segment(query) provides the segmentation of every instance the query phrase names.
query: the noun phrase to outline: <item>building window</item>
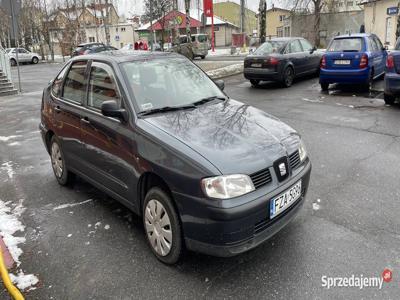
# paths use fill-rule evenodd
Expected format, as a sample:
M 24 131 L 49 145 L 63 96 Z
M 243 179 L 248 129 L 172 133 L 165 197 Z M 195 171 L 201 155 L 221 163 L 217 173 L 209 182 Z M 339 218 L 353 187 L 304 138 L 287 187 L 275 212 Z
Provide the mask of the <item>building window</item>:
M 283 22 L 285 16 L 284 15 L 280 15 L 279 17 L 279 21 L 282 22 Z
M 126 30 L 125 26 L 124 28 L 123 26 L 121 29 L 121 32 L 125 32 Z
M 343 2 L 339 2 L 339 7 L 343 7 L 344 2 L 343 4 Z
M 116 27 L 116 32 L 118 32 L 118 27 Z
M 89 37 L 89 41 L 90 43 L 94 43 L 95 42 L 95 38 L 93 37 Z
M 347 4 L 348 7 L 353 7 L 354 6 L 354 2 L 353 1 L 349 1 Z

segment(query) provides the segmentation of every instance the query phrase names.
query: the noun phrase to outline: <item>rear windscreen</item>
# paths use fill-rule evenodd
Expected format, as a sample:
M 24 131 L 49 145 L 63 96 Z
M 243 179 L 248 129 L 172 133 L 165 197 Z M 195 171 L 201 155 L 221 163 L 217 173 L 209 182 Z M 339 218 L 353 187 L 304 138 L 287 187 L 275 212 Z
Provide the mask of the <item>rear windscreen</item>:
M 207 36 L 205 35 L 200 35 L 197 37 L 198 41 L 198 42 L 202 43 L 207 42 Z
M 330 45 L 328 49 L 329 52 L 358 52 L 362 51 L 363 47 L 363 39 L 354 37 L 355 38 L 346 38 L 334 39 Z

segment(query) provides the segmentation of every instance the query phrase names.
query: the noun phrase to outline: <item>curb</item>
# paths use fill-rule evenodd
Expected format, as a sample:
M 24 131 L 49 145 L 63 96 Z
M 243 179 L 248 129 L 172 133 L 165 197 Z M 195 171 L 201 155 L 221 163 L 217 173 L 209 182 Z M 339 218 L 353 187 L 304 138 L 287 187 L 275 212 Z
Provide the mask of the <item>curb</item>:
M 220 68 L 213 70 L 207 71 L 206 74 L 213 79 L 218 79 L 243 73 L 243 63 L 239 63 L 241 64 L 235 64 Z
M 14 265 L 15 262 L 14 261 L 10 253 L 3 240 L 1 236 L 0 237 L 0 250 L 3 254 L 3 256 L 6 268 L 9 269 L 11 269 Z

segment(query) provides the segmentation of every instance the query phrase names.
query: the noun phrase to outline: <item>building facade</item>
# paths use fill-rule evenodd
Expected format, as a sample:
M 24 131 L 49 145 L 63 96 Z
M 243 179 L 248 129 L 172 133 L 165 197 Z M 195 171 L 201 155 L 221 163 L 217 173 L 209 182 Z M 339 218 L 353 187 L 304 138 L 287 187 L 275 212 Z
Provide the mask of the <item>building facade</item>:
M 394 47 L 396 42 L 396 30 L 398 25 L 399 19 L 399 1 L 395 0 L 372 0 L 368 1 L 365 1 L 362 3 L 364 7 L 365 27 L 366 32 L 375 33 L 380 39 L 384 45 L 388 46 L 389 49 Z

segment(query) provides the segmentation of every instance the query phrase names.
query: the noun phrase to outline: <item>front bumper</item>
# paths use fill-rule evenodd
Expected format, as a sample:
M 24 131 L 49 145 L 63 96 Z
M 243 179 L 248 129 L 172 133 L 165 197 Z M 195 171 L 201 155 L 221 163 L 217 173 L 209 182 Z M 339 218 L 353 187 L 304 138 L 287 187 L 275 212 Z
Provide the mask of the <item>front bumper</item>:
M 320 69 L 320 80 L 319 78 L 320 83 L 326 83 L 331 84 L 335 83 L 348 84 L 362 84 L 367 83 L 370 77 L 370 67 L 362 69 L 348 69 L 350 70 L 342 69 L 344 70 L 336 69 Z
M 388 72 L 385 74 L 384 85 L 384 93 L 388 95 L 397 96 L 399 96 L 400 94 L 400 74 L 396 73 Z
M 281 77 L 278 72 L 272 69 L 255 68 L 247 67 L 248 68 L 244 68 L 244 77 L 249 80 L 256 80 L 275 81 L 280 81 Z
M 240 205 L 226 208 L 216 207 L 212 207 L 204 205 L 205 199 L 188 199 L 188 197 L 178 194 L 174 194 L 174 199 L 176 200 L 181 217 L 186 246 L 190 250 L 215 256 L 226 257 L 233 256 L 249 250 L 257 246 L 271 237 L 278 232 L 290 222 L 297 214 L 304 203 L 309 184 L 311 169 L 311 162 L 307 159 L 299 171 L 278 188 L 265 194 L 262 193 L 261 189 L 243 196 L 247 198 L 245 203 Z M 281 214 L 272 219 L 269 216 L 269 206 L 270 200 L 295 184 L 300 178 L 302 181 L 302 196 Z M 251 194 L 258 192 L 256 196 Z

